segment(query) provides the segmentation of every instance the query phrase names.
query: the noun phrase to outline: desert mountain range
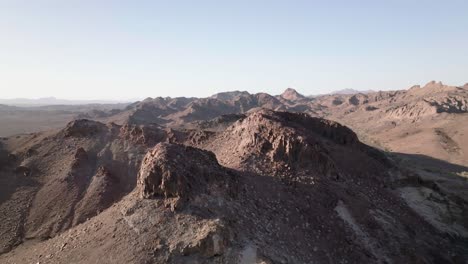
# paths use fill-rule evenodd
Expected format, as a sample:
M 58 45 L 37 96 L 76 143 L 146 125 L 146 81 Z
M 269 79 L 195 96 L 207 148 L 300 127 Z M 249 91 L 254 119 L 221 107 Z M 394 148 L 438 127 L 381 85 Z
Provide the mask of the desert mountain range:
M 239 91 L 219 93 L 207 98 L 150 98 L 130 104 L 20 108 L 1 105 L 0 174 L 0 263 L 467 263 L 468 257 L 468 86 L 449 86 L 434 81 L 405 90 L 356 93 L 343 93 L 306 97 L 290 87 L 277 97 L 264 93 L 251 94 Z

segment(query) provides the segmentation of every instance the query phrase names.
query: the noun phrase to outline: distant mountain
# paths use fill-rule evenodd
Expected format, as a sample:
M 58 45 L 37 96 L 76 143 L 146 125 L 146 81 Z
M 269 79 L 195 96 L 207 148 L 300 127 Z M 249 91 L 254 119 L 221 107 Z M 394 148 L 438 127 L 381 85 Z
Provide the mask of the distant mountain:
M 349 88 L 345 89 L 344 89 L 332 92 L 329 94 L 340 95 L 348 95 L 361 93 L 365 94 L 370 93 L 375 91 L 371 90 L 365 90 L 361 91 Z
M 19 109 L 17 107 L 3 104 L 0 104 L 0 111 L 3 110 L 15 110 Z
M 106 100 L 74 100 L 60 99 L 53 97 L 46 97 L 42 98 L 35 99 L 25 98 L 3 99 L 0 99 L 0 104 L 10 105 L 15 106 L 35 106 L 56 105 L 73 105 L 96 104 L 112 104 L 130 102 L 131 100 L 126 101 Z
M 211 98 L 227 101 L 228 100 L 232 100 L 242 96 L 250 95 L 249 94 L 247 91 L 231 91 L 229 92 L 222 92 L 211 96 Z
M 305 96 L 297 92 L 295 89 L 291 88 L 287 88 L 280 96 L 281 98 L 292 101 L 298 100 L 306 98 Z

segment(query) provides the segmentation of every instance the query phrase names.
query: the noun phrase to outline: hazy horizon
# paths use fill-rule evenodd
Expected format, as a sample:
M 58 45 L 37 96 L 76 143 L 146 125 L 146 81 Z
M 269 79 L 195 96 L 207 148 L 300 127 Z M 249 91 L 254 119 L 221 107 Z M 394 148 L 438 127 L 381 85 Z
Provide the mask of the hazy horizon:
M 34 98 L 30 97 L 18 97 L 8 98 L 0 97 L 0 105 L 4 101 L 26 100 L 37 101 L 46 100 L 53 101 L 55 100 L 60 101 L 69 101 L 74 104 L 81 102 L 112 103 L 126 103 L 144 100 L 145 98 L 152 97 L 172 97 L 170 96 L 154 95 L 156 96 L 149 96 L 138 98 L 120 99 L 98 98 L 80 99 L 82 98 L 60 98 L 53 96 L 38 97 Z M 368 90 L 349 88 L 345 88 L 337 90 L 327 91 L 323 93 L 319 94 L 305 94 L 299 89 L 292 87 L 288 87 L 283 89 L 284 90 L 277 94 L 271 94 L 274 95 L 279 95 L 285 90 L 291 88 L 295 89 L 297 92 L 306 96 L 317 96 L 322 95 L 349 90 L 354 90 L 359 92 L 378 91 L 386 91 L 382 89 L 372 89 Z M 222 90 L 207 96 L 174 96 L 177 97 L 195 97 L 200 98 L 212 96 L 219 93 L 232 92 L 242 92 L 246 91 L 252 94 L 257 93 L 261 93 L 262 91 L 251 92 L 244 90 L 228 90 L 222 91 Z M 461 86 L 465 84 L 448 84 L 442 81 L 441 82 L 446 85 Z M 413 85 L 419 85 L 422 87 L 429 82 Z M 408 87 L 394 90 L 402 90 L 412 88 Z M 437 80 L 430 80 L 433 81 L 439 81 Z
M 0 30 L 3 39 L 0 43 L 0 83 L 2 99 L 54 97 L 71 100 L 116 100 L 123 101 L 149 97 L 206 97 L 223 91 L 244 90 L 251 93 L 264 92 L 278 95 L 289 86 L 306 95 L 323 94 L 342 89 L 371 90 L 388 90 L 405 89 L 416 84 L 423 85 L 431 80 L 439 80 L 451 85 L 462 85 L 468 82 L 468 17 L 465 13 L 468 8 L 468 1 L 453 1 L 396 2 L 362 1 L 358 4 L 342 1 L 240 1 L 225 3 L 214 1 L 181 2 L 145 1 L 130 3 L 83 1 L 40 1 L 29 3 L 18 1 L 0 1 Z

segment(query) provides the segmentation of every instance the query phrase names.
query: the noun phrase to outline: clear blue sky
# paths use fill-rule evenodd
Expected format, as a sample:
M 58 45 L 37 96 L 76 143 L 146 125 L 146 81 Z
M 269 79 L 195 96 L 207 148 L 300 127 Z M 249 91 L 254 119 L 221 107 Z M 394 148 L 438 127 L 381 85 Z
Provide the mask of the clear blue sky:
M 293 87 L 305 94 L 316 94 L 344 88 L 365 89 L 403 89 L 415 84 L 423 84 L 433 79 L 454 85 L 462 85 L 468 81 L 468 1 L 393 1 L 389 0 L 359 1 L 246 1 L 242 0 L 232 1 L 146 1 L 68 0 L 44 1 L 0 0 L 0 98 L 52 96 L 71 99 L 123 99 L 162 96 L 207 96 L 220 91 L 241 90 L 278 94 L 287 87 Z

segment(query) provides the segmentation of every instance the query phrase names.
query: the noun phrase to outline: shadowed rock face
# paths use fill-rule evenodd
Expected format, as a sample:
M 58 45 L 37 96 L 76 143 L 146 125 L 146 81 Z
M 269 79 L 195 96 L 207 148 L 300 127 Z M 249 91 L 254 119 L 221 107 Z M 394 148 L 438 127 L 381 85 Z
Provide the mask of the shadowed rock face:
M 201 193 L 209 189 L 211 184 L 217 184 L 228 178 L 226 171 L 219 165 L 214 154 L 211 152 L 183 145 L 164 143 L 159 143 L 145 155 L 139 172 L 137 188 L 143 198 L 159 197 L 170 198 L 174 198 L 181 203 L 195 193 Z
M 431 98 L 427 99 L 428 103 L 431 105 L 436 107 L 438 113 L 464 113 L 468 112 L 468 99 L 461 96 L 447 96 L 449 97 L 441 98 Z

